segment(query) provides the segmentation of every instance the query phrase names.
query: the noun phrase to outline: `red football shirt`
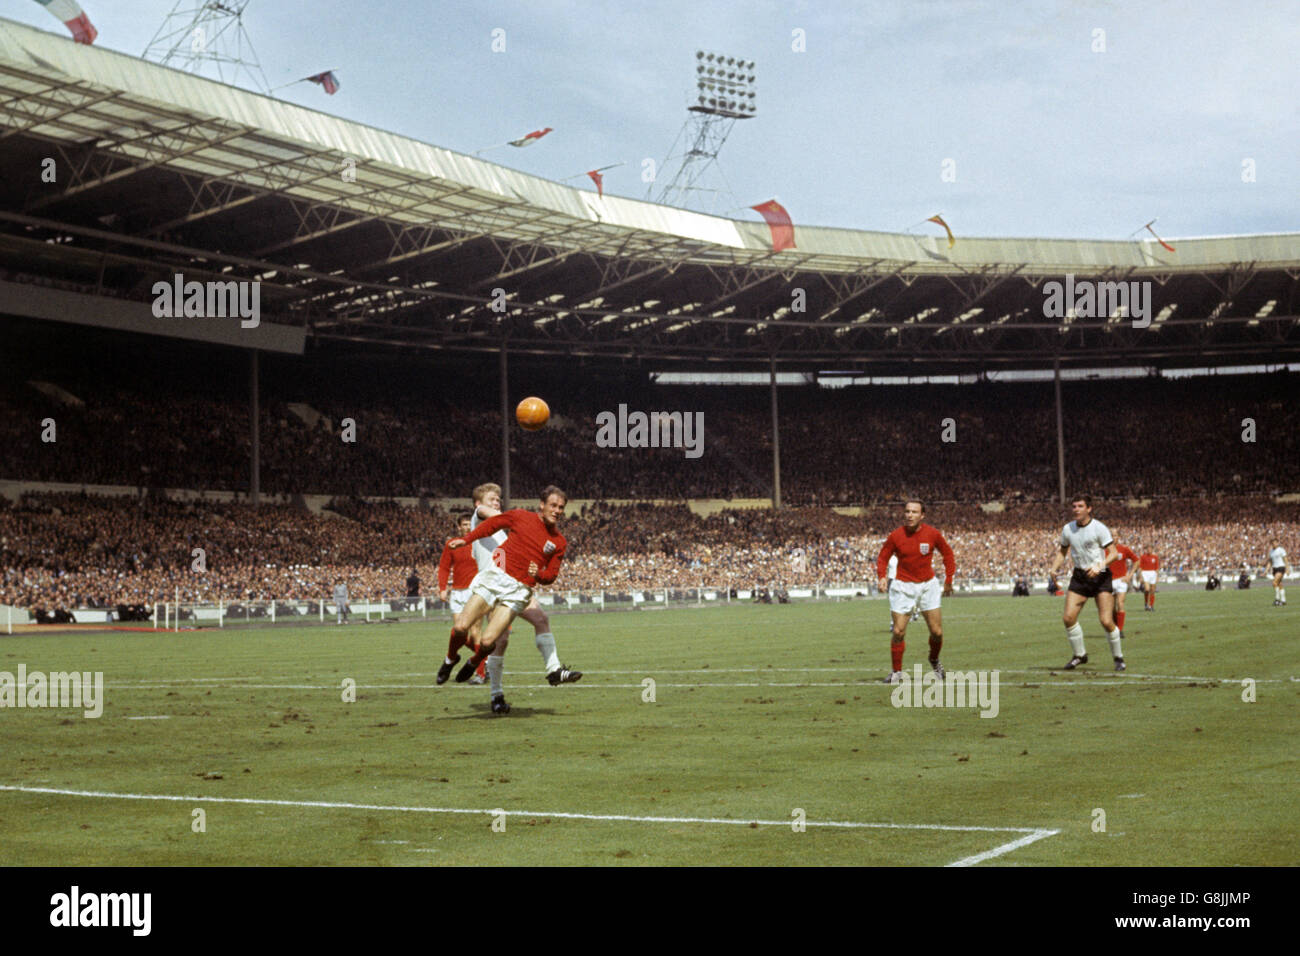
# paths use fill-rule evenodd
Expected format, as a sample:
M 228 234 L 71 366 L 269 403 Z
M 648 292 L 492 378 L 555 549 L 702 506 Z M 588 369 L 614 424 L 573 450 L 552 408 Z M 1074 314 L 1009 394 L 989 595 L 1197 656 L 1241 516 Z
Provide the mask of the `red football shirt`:
M 1129 570 L 1128 562 L 1139 562 L 1138 555 L 1125 545 L 1116 543 L 1115 547 L 1119 555 L 1118 559 L 1112 562 L 1108 567 L 1113 579 L 1118 579 L 1126 576 Z
M 905 582 L 925 582 L 935 577 L 931 562 L 936 549 L 943 555 L 945 568 L 945 588 L 951 585 L 955 571 L 955 555 L 942 534 L 933 526 L 923 523 L 910 535 L 904 527 L 900 527 L 889 535 L 879 555 L 877 563 L 878 577 L 885 578 L 889 559 L 896 552 L 899 557 L 896 579 Z
M 512 509 L 480 523 L 464 540 L 471 542 L 486 537 L 504 528 L 509 532 L 505 543 L 498 550 L 504 554 L 504 571 L 527 586 L 552 583 L 558 575 L 567 544 L 566 539 L 556 531 L 552 532 L 547 529 L 538 512 L 524 509 Z M 539 569 L 535 578 L 527 572 L 530 563 L 536 563 Z
M 472 548 L 462 548 L 453 550 L 445 544 L 438 567 L 438 591 L 447 589 L 449 575 L 451 579 L 453 589 L 460 590 L 468 588 L 479 569 L 473 555 Z
M 1155 571 L 1159 569 L 1159 559 L 1154 553 L 1148 552 L 1142 555 L 1139 559 L 1139 563 L 1142 570 L 1147 571 Z

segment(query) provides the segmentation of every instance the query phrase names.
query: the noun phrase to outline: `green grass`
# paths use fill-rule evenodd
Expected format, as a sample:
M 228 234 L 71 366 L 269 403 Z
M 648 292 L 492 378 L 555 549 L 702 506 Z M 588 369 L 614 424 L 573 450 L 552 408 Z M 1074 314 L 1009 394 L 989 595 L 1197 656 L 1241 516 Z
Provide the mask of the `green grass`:
M 69 710 L 1 709 L 0 785 L 186 797 L 169 803 L 0 790 L 0 863 L 14 865 L 447 864 L 771 864 L 940 865 L 993 849 L 1025 835 L 1019 832 L 841 828 L 564 819 L 554 812 L 786 821 L 801 807 L 809 820 L 1059 830 L 980 865 L 1295 865 L 1300 859 L 1293 809 L 1297 723 L 1296 610 L 1271 608 L 1268 590 L 1163 594 L 1157 614 L 1129 611 L 1128 674 L 1116 677 L 1091 604 L 1083 620 L 1093 663 L 1072 674 L 1053 670 L 1069 657 L 1056 599 L 965 598 L 945 602 L 947 669 L 1001 671 L 1000 713 L 988 720 L 975 709 L 896 709 L 880 677 L 889 665 L 883 601 L 555 616 L 562 659 L 587 671 L 582 683 L 553 689 L 544 682 L 529 626 L 518 627 L 506 663 L 510 716 L 492 717 L 485 687 L 431 686 L 447 637 L 444 623 L 13 637 L 0 639 L 0 671 L 102 670 L 107 702 L 99 720 Z M 496 833 L 488 815 L 211 802 L 216 797 L 515 812 Z M 913 623 L 905 666 L 925 660 L 925 634 Z M 1243 703 L 1241 678 L 1257 679 L 1257 702 Z M 342 700 L 345 677 L 359 684 L 354 704 Z M 191 832 L 195 808 L 206 812 L 206 833 Z M 656 702 L 642 701 L 646 677 L 656 680 Z M 1106 831 L 1093 832 L 1095 808 L 1106 811 Z

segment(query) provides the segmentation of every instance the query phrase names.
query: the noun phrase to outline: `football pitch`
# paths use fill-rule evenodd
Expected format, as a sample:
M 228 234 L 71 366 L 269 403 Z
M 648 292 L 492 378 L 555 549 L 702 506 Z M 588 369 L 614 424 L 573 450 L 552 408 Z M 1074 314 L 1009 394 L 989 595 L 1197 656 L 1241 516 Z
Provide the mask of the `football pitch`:
M 98 719 L 71 708 L 4 707 L 0 787 L 0 863 L 11 865 L 1110 865 L 1296 865 L 1300 858 L 1294 815 L 1298 697 L 1296 609 L 1271 607 L 1270 588 L 1244 592 L 1162 592 L 1155 614 L 1131 601 L 1125 646 L 1129 672 L 1116 675 L 1091 603 L 1082 615 L 1091 663 L 1069 673 L 1058 598 L 952 598 L 944 601 L 946 669 L 997 675 L 997 706 L 895 707 L 895 690 L 879 681 L 888 668 L 887 612 L 883 601 L 554 615 L 561 660 L 586 672 L 577 685 L 548 686 L 527 624 L 517 623 L 506 660 L 507 717 L 490 714 L 487 688 L 433 683 L 448 637 L 445 622 L 160 633 L 102 632 L 0 638 L 0 672 L 102 671 L 105 703 Z M 927 659 L 924 623 L 910 626 L 905 670 Z

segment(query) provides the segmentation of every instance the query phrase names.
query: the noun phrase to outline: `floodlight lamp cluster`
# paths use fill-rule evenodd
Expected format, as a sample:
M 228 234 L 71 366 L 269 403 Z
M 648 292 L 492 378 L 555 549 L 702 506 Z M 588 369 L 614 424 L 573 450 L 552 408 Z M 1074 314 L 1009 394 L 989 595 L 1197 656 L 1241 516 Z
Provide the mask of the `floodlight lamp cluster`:
M 748 118 L 756 115 L 755 61 L 703 51 L 697 51 L 696 81 L 697 85 L 696 103 L 689 108 L 693 111 L 714 114 L 736 118 Z

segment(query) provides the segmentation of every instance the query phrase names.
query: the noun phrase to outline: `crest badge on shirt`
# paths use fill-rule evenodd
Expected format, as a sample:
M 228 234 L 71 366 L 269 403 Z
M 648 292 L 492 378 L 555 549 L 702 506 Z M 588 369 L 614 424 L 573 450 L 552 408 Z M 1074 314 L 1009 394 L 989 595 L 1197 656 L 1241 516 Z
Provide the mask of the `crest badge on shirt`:
M 557 548 L 554 542 L 548 541 L 544 545 L 543 550 L 544 554 L 549 555 L 553 554 Z
M 930 545 L 927 543 L 920 543 L 919 547 L 921 555 L 928 555 L 930 552 Z

